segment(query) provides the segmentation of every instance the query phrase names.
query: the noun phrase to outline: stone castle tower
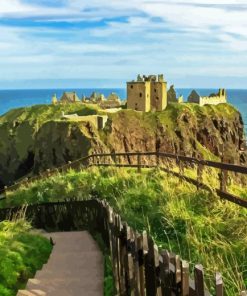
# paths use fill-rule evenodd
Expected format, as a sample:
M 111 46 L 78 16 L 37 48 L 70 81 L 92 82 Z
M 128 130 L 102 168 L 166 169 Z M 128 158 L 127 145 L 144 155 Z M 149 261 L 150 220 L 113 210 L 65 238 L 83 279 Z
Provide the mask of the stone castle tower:
M 158 78 L 156 75 L 144 76 L 138 75 L 137 80 L 131 82 L 127 82 L 127 108 L 146 112 L 151 111 L 161 111 L 165 109 L 167 105 L 167 83 L 164 79 L 163 75 L 158 75 Z

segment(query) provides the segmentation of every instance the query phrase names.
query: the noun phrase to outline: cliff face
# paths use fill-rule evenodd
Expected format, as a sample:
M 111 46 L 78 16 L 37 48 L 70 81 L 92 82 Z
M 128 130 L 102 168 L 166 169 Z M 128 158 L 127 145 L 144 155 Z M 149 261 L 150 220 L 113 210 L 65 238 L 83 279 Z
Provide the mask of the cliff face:
M 199 158 L 220 160 L 222 143 L 224 147 L 224 161 L 240 164 L 246 163 L 246 154 L 239 150 L 243 144 L 244 134 L 244 127 L 241 114 L 232 107 L 228 105 L 208 106 L 200 107 L 196 105 L 186 104 L 179 105 L 175 104 L 169 106 L 165 111 L 158 113 L 138 113 L 128 110 L 117 113 L 112 116 L 112 120 L 106 129 L 106 141 L 107 145 L 111 150 L 120 151 L 157 151 L 155 150 L 180 154 Z
M 240 113 L 231 106 L 226 104 L 200 107 L 193 104 L 170 104 L 164 112 L 148 113 L 137 112 L 132 110 L 123 110 L 114 114 L 108 114 L 109 118 L 103 131 L 98 131 L 91 123 L 76 121 L 64 121 L 60 120 L 61 109 L 68 108 L 71 113 L 92 114 L 99 111 L 80 105 L 74 106 L 58 106 L 40 107 L 36 106 L 27 110 L 19 109 L 10 112 L 0 118 L 0 186 L 6 185 L 27 174 L 58 166 L 85 156 L 93 152 L 99 153 L 108 152 L 153 151 L 169 152 L 207 159 L 219 160 L 222 143 L 224 147 L 225 161 L 241 164 L 247 164 L 247 154 L 240 150 L 243 143 L 244 135 L 243 121 Z
M 101 140 L 95 127 L 90 123 L 84 122 L 56 121 L 58 122 L 50 121 L 43 125 L 35 137 L 34 150 L 34 171 L 37 172 L 52 167 L 57 167 L 74 160 L 87 156 L 92 151 L 99 153 L 108 152 L 107 148 Z

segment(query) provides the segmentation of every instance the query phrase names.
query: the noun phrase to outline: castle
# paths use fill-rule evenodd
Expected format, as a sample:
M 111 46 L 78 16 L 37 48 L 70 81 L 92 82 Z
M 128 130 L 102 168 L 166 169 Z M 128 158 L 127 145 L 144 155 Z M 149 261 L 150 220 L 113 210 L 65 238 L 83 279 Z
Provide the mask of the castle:
M 127 109 L 145 112 L 154 111 L 163 111 L 167 106 L 167 104 L 174 103 L 185 103 L 182 94 L 178 98 L 173 84 L 171 85 L 169 90 L 167 90 L 167 83 L 164 79 L 163 73 L 159 75 L 151 75 L 147 76 L 143 75 L 138 75 L 136 81 L 127 82 Z M 97 104 L 102 109 L 118 111 L 125 103 L 119 97 L 116 93 L 111 93 L 106 99 L 103 94 L 93 92 L 90 97 L 83 96 L 81 101 L 75 92 L 64 92 L 60 100 L 57 99 L 56 95 L 53 96 L 52 101 L 53 104 L 60 104 L 77 103 L 79 102 L 89 104 Z M 188 97 L 188 103 L 195 103 L 201 106 L 208 104 L 211 105 L 216 105 L 222 103 L 227 103 L 227 95 L 225 89 L 219 89 L 219 92 L 215 94 L 213 93 L 208 96 L 200 96 L 194 89 Z
M 219 89 L 219 92 L 215 94 L 213 93 L 208 96 L 200 96 L 194 89 L 191 93 L 188 98 L 188 102 L 191 103 L 196 103 L 200 105 L 201 106 L 208 104 L 215 105 L 222 103 L 227 103 L 227 97 L 226 90 L 224 89 Z
M 76 93 L 77 92 L 64 92 L 60 100 L 57 98 L 56 94 L 53 95 L 52 100 L 52 104 L 54 105 L 61 104 L 82 103 L 93 104 L 97 104 L 100 108 L 105 109 L 118 108 L 120 107 L 122 103 L 120 98 L 117 94 L 112 92 L 107 98 L 102 94 L 94 92 L 92 93 L 90 97 L 83 96 L 81 100 L 79 98 Z
M 151 111 L 161 111 L 165 109 L 167 105 L 167 83 L 164 79 L 163 75 L 158 75 L 158 77 L 155 75 L 145 76 L 137 75 L 137 81 L 127 82 L 127 109 L 133 109 L 137 111 L 142 111 L 146 112 Z

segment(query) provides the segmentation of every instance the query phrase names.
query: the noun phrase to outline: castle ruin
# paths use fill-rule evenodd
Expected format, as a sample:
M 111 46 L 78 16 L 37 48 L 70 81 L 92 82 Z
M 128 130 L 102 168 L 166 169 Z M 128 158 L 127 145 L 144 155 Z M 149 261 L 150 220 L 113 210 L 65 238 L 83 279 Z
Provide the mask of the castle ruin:
M 127 82 L 127 108 L 145 112 L 152 111 L 161 111 L 165 109 L 167 105 L 167 83 L 164 79 L 163 75 L 158 75 L 158 77 L 155 75 L 145 76 L 137 75 L 137 81 Z
M 222 103 L 227 103 L 227 97 L 226 90 L 224 89 L 219 89 L 218 93 L 215 94 L 213 93 L 208 96 L 200 96 L 194 89 L 191 93 L 188 98 L 188 102 L 191 103 L 196 103 L 200 105 L 201 106 L 208 104 L 215 105 Z

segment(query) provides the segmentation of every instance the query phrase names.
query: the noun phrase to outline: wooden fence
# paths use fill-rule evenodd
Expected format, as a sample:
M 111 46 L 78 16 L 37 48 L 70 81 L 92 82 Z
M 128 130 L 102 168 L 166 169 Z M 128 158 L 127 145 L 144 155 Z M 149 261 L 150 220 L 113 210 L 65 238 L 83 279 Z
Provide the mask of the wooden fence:
M 34 227 L 53 231 L 58 230 L 62 231 L 86 229 L 93 234 L 98 233 L 100 234 L 111 256 L 116 290 L 116 295 L 129 296 L 158 296 L 206 296 L 211 295 L 207 289 L 204 278 L 204 271 L 202 265 L 198 264 L 194 267 L 193 274 L 190 273 L 190 268 L 189 263 L 183 260 L 178 256 L 166 250 L 159 250 L 152 238 L 144 231 L 142 234 L 135 231 L 124 222 L 118 214 L 114 212 L 107 202 L 96 199 L 91 200 L 50 203 L 35 205 L 30 205 L 25 208 L 21 207 L 5 209 L 0 209 L 0 220 L 16 218 L 17 214 L 25 212 L 25 216 L 32 221 Z M 220 273 L 215 273 L 215 285 L 210 290 L 214 289 L 214 295 L 219 296 L 224 296 L 224 287 L 222 277 Z M 237 295 L 247 296 L 247 291 L 242 291 Z
M 219 197 L 239 205 L 243 207 L 247 208 L 247 200 L 233 194 L 227 192 L 227 181 L 230 172 L 237 174 L 247 175 L 247 167 L 243 166 L 219 162 L 205 160 L 201 160 L 194 158 L 170 153 L 156 152 L 131 152 L 127 153 L 115 153 L 93 154 L 75 161 L 69 163 L 61 167 L 51 170 L 49 169 L 38 175 L 28 179 L 29 178 L 24 179 L 9 187 L 7 187 L 1 192 L 2 198 L 4 198 L 5 192 L 15 190 L 21 185 L 25 185 L 34 181 L 51 176 L 58 173 L 65 172 L 71 168 L 74 169 L 79 169 L 90 166 L 110 166 L 114 165 L 120 167 L 136 167 L 140 173 L 141 168 L 147 168 L 158 167 L 162 170 L 195 185 L 199 188 L 203 188 L 210 191 L 215 191 Z M 218 169 L 220 172 L 218 176 L 219 180 L 219 188 L 213 188 L 203 182 L 203 172 L 206 167 L 211 168 Z M 186 176 L 185 169 L 187 165 L 197 167 L 197 174 L 196 178 Z M 177 172 L 172 169 L 175 165 L 180 170 Z M 173 161 L 174 165 L 168 165 Z

